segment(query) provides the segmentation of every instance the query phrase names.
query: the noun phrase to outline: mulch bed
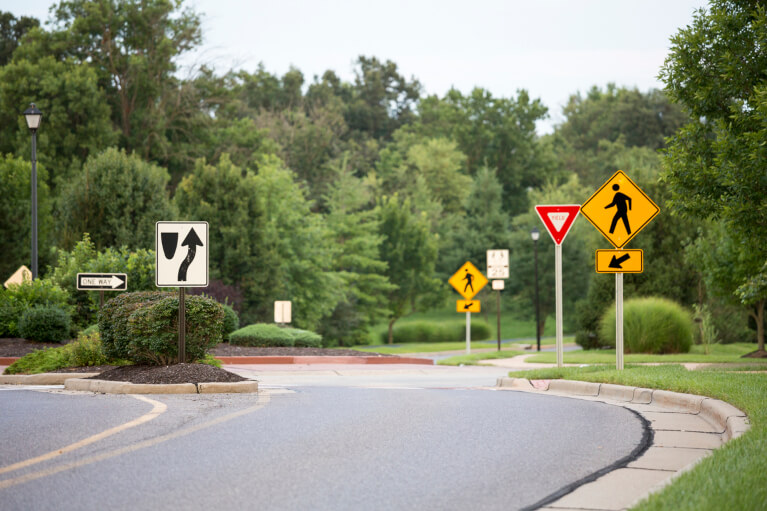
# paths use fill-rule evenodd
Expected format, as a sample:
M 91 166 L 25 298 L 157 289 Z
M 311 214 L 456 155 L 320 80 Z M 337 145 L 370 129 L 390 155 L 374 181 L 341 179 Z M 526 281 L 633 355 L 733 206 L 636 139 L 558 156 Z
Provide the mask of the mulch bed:
M 45 348 L 57 348 L 72 341 L 66 341 L 63 343 L 47 343 L 31 341 L 20 338 L 0 338 L 0 357 L 20 357 L 38 350 Z
M 126 382 L 137 384 L 166 384 L 220 382 L 237 382 L 248 380 L 226 370 L 203 364 L 196 364 L 183 363 L 167 366 L 143 366 L 139 365 L 129 366 L 120 366 L 106 371 L 96 376 L 89 378 L 93 379 Z
M 752 352 L 742 356 L 741 358 L 767 358 L 767 353 L 766 349 L 761 351 L 757 350 L 757 351 Z

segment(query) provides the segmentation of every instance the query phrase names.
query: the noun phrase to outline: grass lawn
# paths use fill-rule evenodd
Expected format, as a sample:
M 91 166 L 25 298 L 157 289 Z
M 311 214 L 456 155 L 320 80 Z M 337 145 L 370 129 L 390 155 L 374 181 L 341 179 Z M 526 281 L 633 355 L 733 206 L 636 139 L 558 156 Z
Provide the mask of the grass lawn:
M 533 318 L 526 320 L 515 319 L 508 313 L 501 311 L 501 329 L 502 339 L 535 338 L 535 322 Z M 445 308 L 419 313 L 415 313 L 399 319 L 394 326 L 416 321 L 457 322 L 465 322 L 465 315 L 456 312 L 454 307 Z M 481 321 L 489 324 L 491 331 L 491 339 L 497 339 L 497 321 L 495 313 L 483 313 L 472 314 L 472 321 Z M 382 323 L 372 327 L 369 334 L 370 344 L 377 345 L 382 343 L 382 335 L 388 331 L 388 323 Z M 547 318 L 543 336 L 555 336 L 555 318 L 551 316 Z
M 767 373 L 748 374 L 718 370 L 689 371 L 678 365 L 657 366 L 629 366 L 621 372 L 606 366 L 594 366 L 578 368 L 545 369 L 510 373 L 510 376 L 537 379 L 554 379 L 559 378 L 653 388 L 708 396 L 726 401 L 746 412 L 751 422 L 751 429 L 744 435 L 729 442 L 699 463 L 694 469 L 683 474 L 672 484 L 635 507 L 638 511 L 681 510 L 764 510 L 767 502 L 767 455 L 767 400 Z
M 732 344 L 714 344 L 709 346 L 710 353 L 706 356 L 702 345 L 694 345 L 689 353 L 683 354 L 652 355 L 646 354 L 624 354 L 624 363 L 680 363 L 685 362 L 708 363 L 721 363 L 740 362 L 755 366 L 767 363 L 767 359 L 743 359 L 741 356 L 756 350 L 756 344 L 744 343 L 736 343 Z M 610 350 L 596 350 L 564 352 L 564 364 L 615 364 L 615 349 Z M 542 353 L 527 359 L 528 362 L 541 363 L 556 363 L 556 353 Z

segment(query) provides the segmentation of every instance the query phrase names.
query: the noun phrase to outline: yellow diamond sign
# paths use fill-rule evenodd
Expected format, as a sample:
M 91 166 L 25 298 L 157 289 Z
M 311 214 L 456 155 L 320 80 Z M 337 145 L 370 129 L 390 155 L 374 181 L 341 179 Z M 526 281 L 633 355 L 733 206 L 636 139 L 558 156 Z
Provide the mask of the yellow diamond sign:
M 654 218 L 659 212 L 659 208 L 626 174 L 619 170 L 592 195 L 581 207 L 580 212 L 589 221 L 617 248 L 622 248 Z
M 466 300 L 470 300 L 487 284 L 488 280 L 471 262 L 467 261 L 448 281 Z

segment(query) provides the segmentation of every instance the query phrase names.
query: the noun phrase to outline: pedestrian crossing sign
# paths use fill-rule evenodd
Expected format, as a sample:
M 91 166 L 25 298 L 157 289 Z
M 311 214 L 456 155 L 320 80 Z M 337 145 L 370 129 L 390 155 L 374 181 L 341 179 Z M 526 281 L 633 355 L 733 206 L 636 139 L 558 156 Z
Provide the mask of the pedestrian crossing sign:
M 454 288 L 457 292 L 463 296 L 465 300 L 470 300 L 487 284 L 488 279 L 468 260 L 448 281 Z
M 621 249 L 652 220 L 660 211 L 657 205 L 622 171 L 618 170 L 615 174 L 602 185 L 581 207 L 580 212 L 616 248 Z

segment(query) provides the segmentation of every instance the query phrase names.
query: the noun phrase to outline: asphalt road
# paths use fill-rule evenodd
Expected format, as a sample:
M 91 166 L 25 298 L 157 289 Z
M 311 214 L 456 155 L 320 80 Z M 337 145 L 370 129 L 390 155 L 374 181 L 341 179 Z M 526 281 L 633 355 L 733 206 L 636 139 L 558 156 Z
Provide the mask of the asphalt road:
M 626 409 L 593 402 L 507 391 L 427 388 L 394 389 L 316 386 L 295 386 L 292 390 L 276 389 L 256 395 L 172 396 L 112 396 L 2 388 L 0 392 L 0 510 L 54 509 L 59 510 L 213 510 L 220 509 L 287 510 L 467 510 L 520 509 L 628 455 L 640 443 L 643 431 L 639 419 Z

